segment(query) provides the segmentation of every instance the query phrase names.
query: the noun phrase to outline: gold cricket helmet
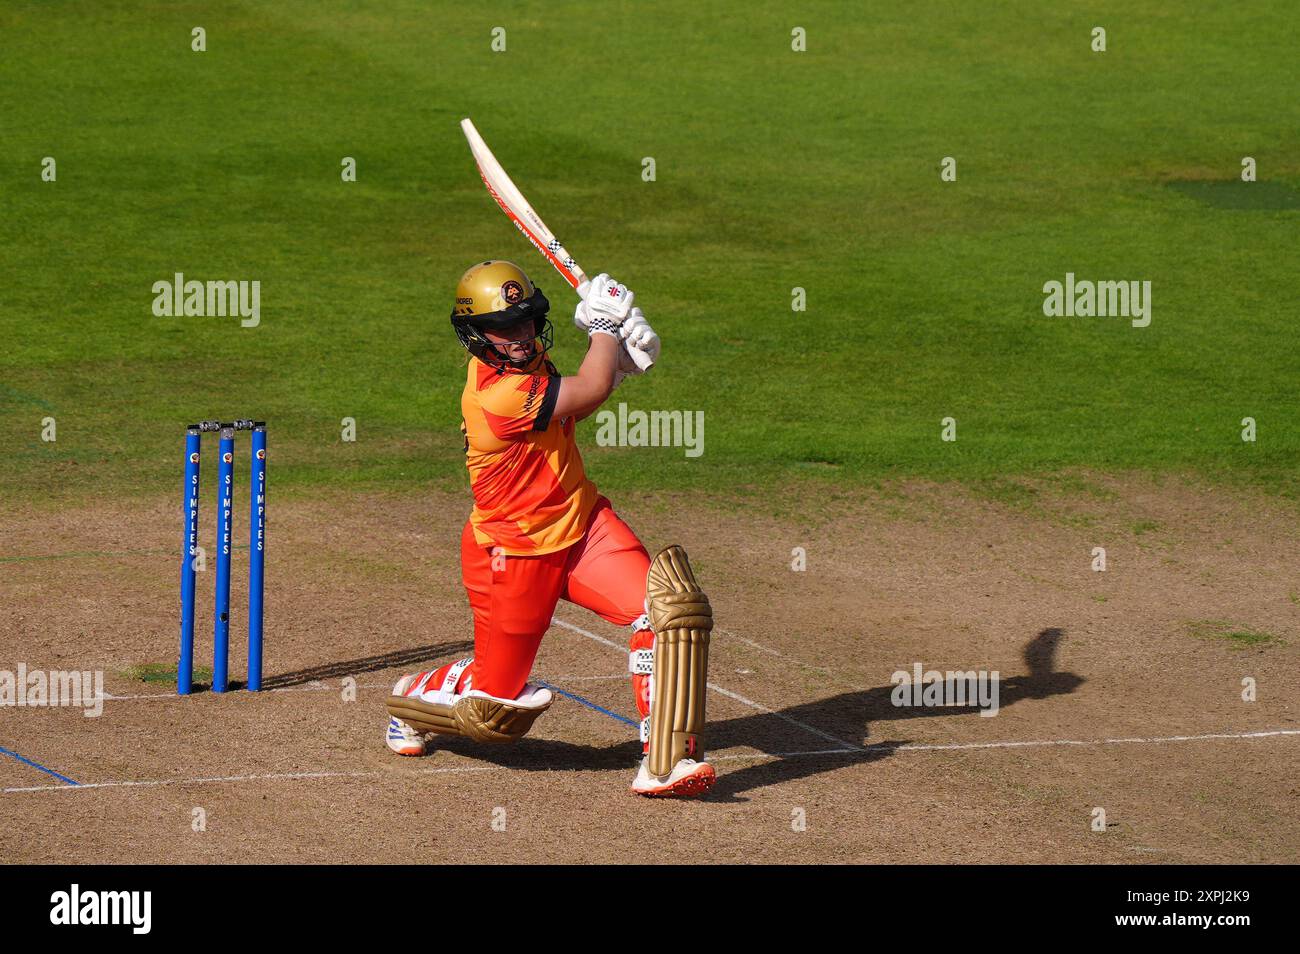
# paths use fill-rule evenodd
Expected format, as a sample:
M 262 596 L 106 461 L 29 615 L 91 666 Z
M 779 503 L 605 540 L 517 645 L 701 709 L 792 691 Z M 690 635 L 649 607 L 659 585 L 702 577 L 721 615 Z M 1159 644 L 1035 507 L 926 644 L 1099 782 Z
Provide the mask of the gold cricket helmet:
M 550 304 L 539 287 L 535 286 L 524 271 L 513 263 L 501 260 L 489 260 L 471 266 L 461 277 L 457 287 L 455 305 L 451 315 L 451 322 L 459 340 L 470 353 L 482 360 L 518 367 L 528 366 L 537 357 L 511 358 L 502 352 L 484 335 L 483 331 L 502 331 L 525 319 L 533 318 L 535 334 L 542 342 L 539 352 L 543 354 L 552 346 L 553 328 L 547 316 Z

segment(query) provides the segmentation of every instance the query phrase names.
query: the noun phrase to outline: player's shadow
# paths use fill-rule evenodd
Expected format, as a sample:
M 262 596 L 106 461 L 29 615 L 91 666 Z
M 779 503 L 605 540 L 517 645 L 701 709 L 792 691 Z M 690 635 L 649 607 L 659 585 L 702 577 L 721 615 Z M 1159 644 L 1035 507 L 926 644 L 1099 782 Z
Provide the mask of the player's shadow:
M 535 737 L 526 737 L 513 744 L 478 743 L 466 738 L 440 735 L 431 737 L 434 750 L 455 753 L 476 761 L 489 763 L 504 768 L 531 771 L 588 771 L 627 770 L 631 779 L 641 753 L 641 743 L 634 738 L 622 743 L 601 747 Z
M 887 740 L 863 745 L 870 724 L 924 717 L 964 715 L 980 718 L 978 706 L 930 708 L 893 706 L 894 685 L 860 691 L 844 693 L 780 710 L 708 722 L 706 741 L 711 752 L 734 747 L 759 749 L 771 758 L 731 770 L 725 760 L 716 763 L 720 779 L 707 799 L 728 801 L 753 788 L 790 781 L 841 768 L 846 764 L 875 761 L 889 757 L 908 740 Z M 464 738 L 438 736 L 434 747 L 505 768 L 535 771 L 599 771 L 615 769 L 634 771 L 642 750 L 636 738 L 603 748 L 529 736 L 512 745 L 479 744 Z M 1023 652 L 1028 674 L 998 679 L 999 709 L 1027 699 L 1071 693 L 1085 681 L 1079 675 L 1055 671 L 1055 655 L 1064 631 L 1048 627 L 1027 644 Z M 815 750 L 829 754 L 808 755 Z
M 418 667 L 422 664 L 472 654 L 474 646 L 473 640 L 460 640 L 393 651 L 388 653 L 329 663 L 267 678 L 263 683 L 264 689 L 277 689 L 303 685 L 314 681 L 351 676 L 397 668 Z
M 846 762 L 873 761 L 889 757 L 908 740 L 895 739 L 864 743 L 872 722 L 896 722 L 918 718 L 966 715 L 981 719 L 978 702 L 964 706 L 896 706 L 892 700 L 897 686 L 892 685 L 845 693 L 774 712 L 708 722 L 707 744 L 712 751 L 733 747 L 756 747 L 772 757 L 729 772 L 721 762 L 719 780 L 709 798 L 729 800 L 752 788 L 791 781 L 843 767 Z M 1055 627 L 1043 629 L 1022 651 L 1028 674 L 998 679 L 998 708 L 1002 709 L 1022 701 L 1072 693 L 1086 680 L 1074 673 L 1055 671 L 1055 656 L 1064 631 Z M 807 755 L 814 751 L 835 753 L 824 755 Z

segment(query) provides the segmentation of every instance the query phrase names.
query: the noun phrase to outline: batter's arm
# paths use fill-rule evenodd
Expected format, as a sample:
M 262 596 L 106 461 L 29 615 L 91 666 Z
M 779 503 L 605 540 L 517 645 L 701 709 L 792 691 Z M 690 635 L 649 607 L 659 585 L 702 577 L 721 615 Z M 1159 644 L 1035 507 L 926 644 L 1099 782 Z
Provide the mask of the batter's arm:
M 590 415 L 607 399 L 614 389 L 614 378 L 621 344 L 618 338 L 608 334 L 592 334 L 589 340 L 589 350 L 576 375 L 560 378 L 558 395 L 552 416 L 558 420 L 570 416 L 580 420 Z

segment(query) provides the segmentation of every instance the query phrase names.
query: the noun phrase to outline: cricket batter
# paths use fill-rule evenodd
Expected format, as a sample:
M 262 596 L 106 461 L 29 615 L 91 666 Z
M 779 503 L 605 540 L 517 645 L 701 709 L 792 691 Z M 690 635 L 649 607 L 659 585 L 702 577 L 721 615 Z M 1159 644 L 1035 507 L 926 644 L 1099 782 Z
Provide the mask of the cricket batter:
M 716 778 L 701 749 L 711 609 L 680 546 L 668 547 L 651 560 L 641 542 L 587 477 L 575 440 L 575 424 L 597 410 L 626 374 L 641 374 L 633 354 L 656 361 L 661 345 L 627 287 L 602 273 L 580 287 L 574 323 L 589 335 L 588 351 L 576 375 L 562 377 L 547 357 L 553 340 L 548 301 L 519 266 L 498 259 L 474 265 L 460 278 L 450 322 L 470 357 L 461 404 L 467 461 L 475 505 L 461 537 L 462 576 L 474 618 L 474 656 L 398 680 L 388 701 L 387 746 L 400 755 L 424 755 L 429 734 L 464 735 L 481 742 L 514 742 L 552 704 L 552 692 L 526 681 L 559 598 L 591 610 L 607 621 L 631 627 L 629 669 L 642 727 L 643 759 L 630 789 L 646 796 L 697 796 L 709 790 Z

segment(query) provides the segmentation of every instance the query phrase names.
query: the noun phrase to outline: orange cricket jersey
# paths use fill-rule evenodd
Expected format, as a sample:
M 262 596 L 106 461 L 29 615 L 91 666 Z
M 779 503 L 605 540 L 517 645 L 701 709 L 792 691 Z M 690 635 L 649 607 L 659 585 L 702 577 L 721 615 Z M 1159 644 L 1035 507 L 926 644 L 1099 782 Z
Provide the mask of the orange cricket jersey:
M 537 555 L 564 549 L 581 540 L 597 498 L 597 488 L 587 479 L 575 439 L 575 420 L 552 421 L 552 415 L 558 396 L 560 377 L 553 365 L 544 360 L 532 371 L 493 367 L 471 356 L 462 400 L 463 430 L 466 440 L 467 463 L 475 504 L 470 518 L 476 540 L 483 546 L 499 546 L 508 555 Z

